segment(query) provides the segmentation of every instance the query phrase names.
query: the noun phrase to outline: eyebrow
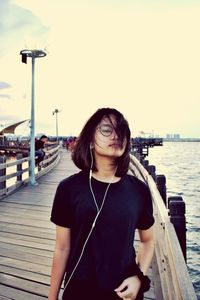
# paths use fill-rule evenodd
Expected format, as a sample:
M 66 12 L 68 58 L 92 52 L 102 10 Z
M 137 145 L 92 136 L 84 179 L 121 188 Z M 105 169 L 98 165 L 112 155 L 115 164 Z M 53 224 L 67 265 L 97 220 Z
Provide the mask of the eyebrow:
M 109 126 L 114 128 L 112 124 L 108 123 L 100 123 L 100 125 L 98 126 L 104 125 Z

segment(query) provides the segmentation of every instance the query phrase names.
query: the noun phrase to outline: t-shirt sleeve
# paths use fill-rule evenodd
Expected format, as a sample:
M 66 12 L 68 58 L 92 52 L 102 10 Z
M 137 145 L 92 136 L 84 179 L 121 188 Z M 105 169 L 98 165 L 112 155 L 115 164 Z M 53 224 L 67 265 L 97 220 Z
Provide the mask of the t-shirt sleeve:
M 146 230 L 148 229 L 154 224 L 153 209 L 151 194 L 148 186 L 146 184 L 143 189 L 142 197 L 143 207 L 137 224 L 137 228 L 142 230 Z
M 71 219 L 70 200 L 70 195 L 69 195 L 66 183 L 63 180 L 58 186 L 56 191 L 52 208 L 50 220 L 55 224 L 63 227 L 70 228 L 71 226 Z

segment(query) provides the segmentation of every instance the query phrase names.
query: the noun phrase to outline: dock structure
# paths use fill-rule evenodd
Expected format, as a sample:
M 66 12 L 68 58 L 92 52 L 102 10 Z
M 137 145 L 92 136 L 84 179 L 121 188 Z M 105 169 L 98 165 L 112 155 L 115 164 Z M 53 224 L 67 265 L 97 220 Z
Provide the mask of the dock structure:
M 132 152 L 133 152 L 141 157 L 139 158 L 143 159 L 147 157 L 149 153 L 149 148 L 151 148 L 155 146 L 162 146 L 163 144 L 163 139 L 161 138 L 148 138 L 136 137 L 131 139 L 131 146 Z
M 50 273 L 55 240 L 55 225 L 50 222 L 50 217 L 51 209 L 56 189 L 59 182 L 66 177 L 74 173 L 79 171 L 72 162 L 70 153 L 65 150 L 61 150 L 61 158 L 57 165 L 46 174 L 38 178 L 38 185 L 33 187 L 29 185 L 25 184 L 16 192 L 9 195 L 0 200 L 0 300 L 28 300 L 37 300 L 47 299 L 50 281 Z M 195 295 L 189 282 L 189 290 L 185 288 L 184 293 L 180 292 L 179 277 L 176 283 L 178 290 L 174 292 L 174 279 L 172 275 L 171 279 L 166 273 L 172 260 L 175 267 L 181 260 L 177 263 L 173 261 L 174 257 L 170 257 L 168 262 L 166 257 L 166 253 L 163 254 L 161 247 L 157 245 L 156 255 L 161 257 L 155 257 L 149 272 L 151 279 L 151 288 L 145 295 L 145 300 L 151 300 L 155 299 L 160 300 L 164 299 L 169 300 L 189 299 L 196 300 Z M 181 298 L 174 298 L 166 296 L 171 287 L 166 285 L 173 285 L 172 292 L 180 294 Z M 133 172 L 138 173 L 138 165 L 135 163 Z M 160 242 L 164 243 L 163 230 L 158 237 L 163 239 Z M 184 266 L 180 266 L 180 270 L 185 272 Z M 161 225 L 162 229 L 164 224 L 157 224 L 158 229 Z M 192 298 L 186 298 L 189 292 Z M 172 246 L 171 243 L 169 246 L 171 251 Z M 163 263 L 163 268 L 159 266 Z M 169 230 L 166 234 L 169 235 Z M 164 259 L 162 255 L 165 255 Z
M 42 299 L 47 298 L 50 280 L 50 272 L 55 240 L 55 225 L 50 222 L 50 214 L 54 196 L 58 183 L 64 178 L 79 171 L 72 162 L 70 153 L 66 151 L 61 151 L 61 159 L 57 166 L 47 174 L 38 179 L 38 184 L 35 188 L 28 185 L 22 187 L 21 189 L 0 201 L 0 300 L 7 299 L 23 300 Z M 147 294 L 146 299 L 155 299 L 153 284 L 150 290 Z

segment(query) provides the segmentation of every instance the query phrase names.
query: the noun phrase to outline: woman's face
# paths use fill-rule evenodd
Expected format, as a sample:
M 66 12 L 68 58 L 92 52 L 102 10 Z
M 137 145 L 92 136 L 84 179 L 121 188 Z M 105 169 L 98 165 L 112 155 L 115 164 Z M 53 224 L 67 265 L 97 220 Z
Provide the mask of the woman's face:
M 110 115 L 110 120 L 107 116 L 103 117 L 101 121 L 96 128 L 93 141 L 93 149 L 96 154 L 98 154 L 102 156 L 107 156 L 115 158 L 122 156 L 124 152 L 127 142 L 126 138 L 124 138 L 123 146 L 122 144 L 121 146 L 121 142 L 118 138 L 117 134 L 115 130 L 116 125 L 116 119 L 114 115 Z

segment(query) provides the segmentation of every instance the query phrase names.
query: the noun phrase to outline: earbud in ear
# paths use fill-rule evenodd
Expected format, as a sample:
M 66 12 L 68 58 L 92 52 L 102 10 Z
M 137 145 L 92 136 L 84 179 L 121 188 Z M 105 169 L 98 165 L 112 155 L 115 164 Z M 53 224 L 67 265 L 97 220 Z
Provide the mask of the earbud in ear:
M 93 145 L 94 144 L 90 143 L 90 149 L 93 149 Z

